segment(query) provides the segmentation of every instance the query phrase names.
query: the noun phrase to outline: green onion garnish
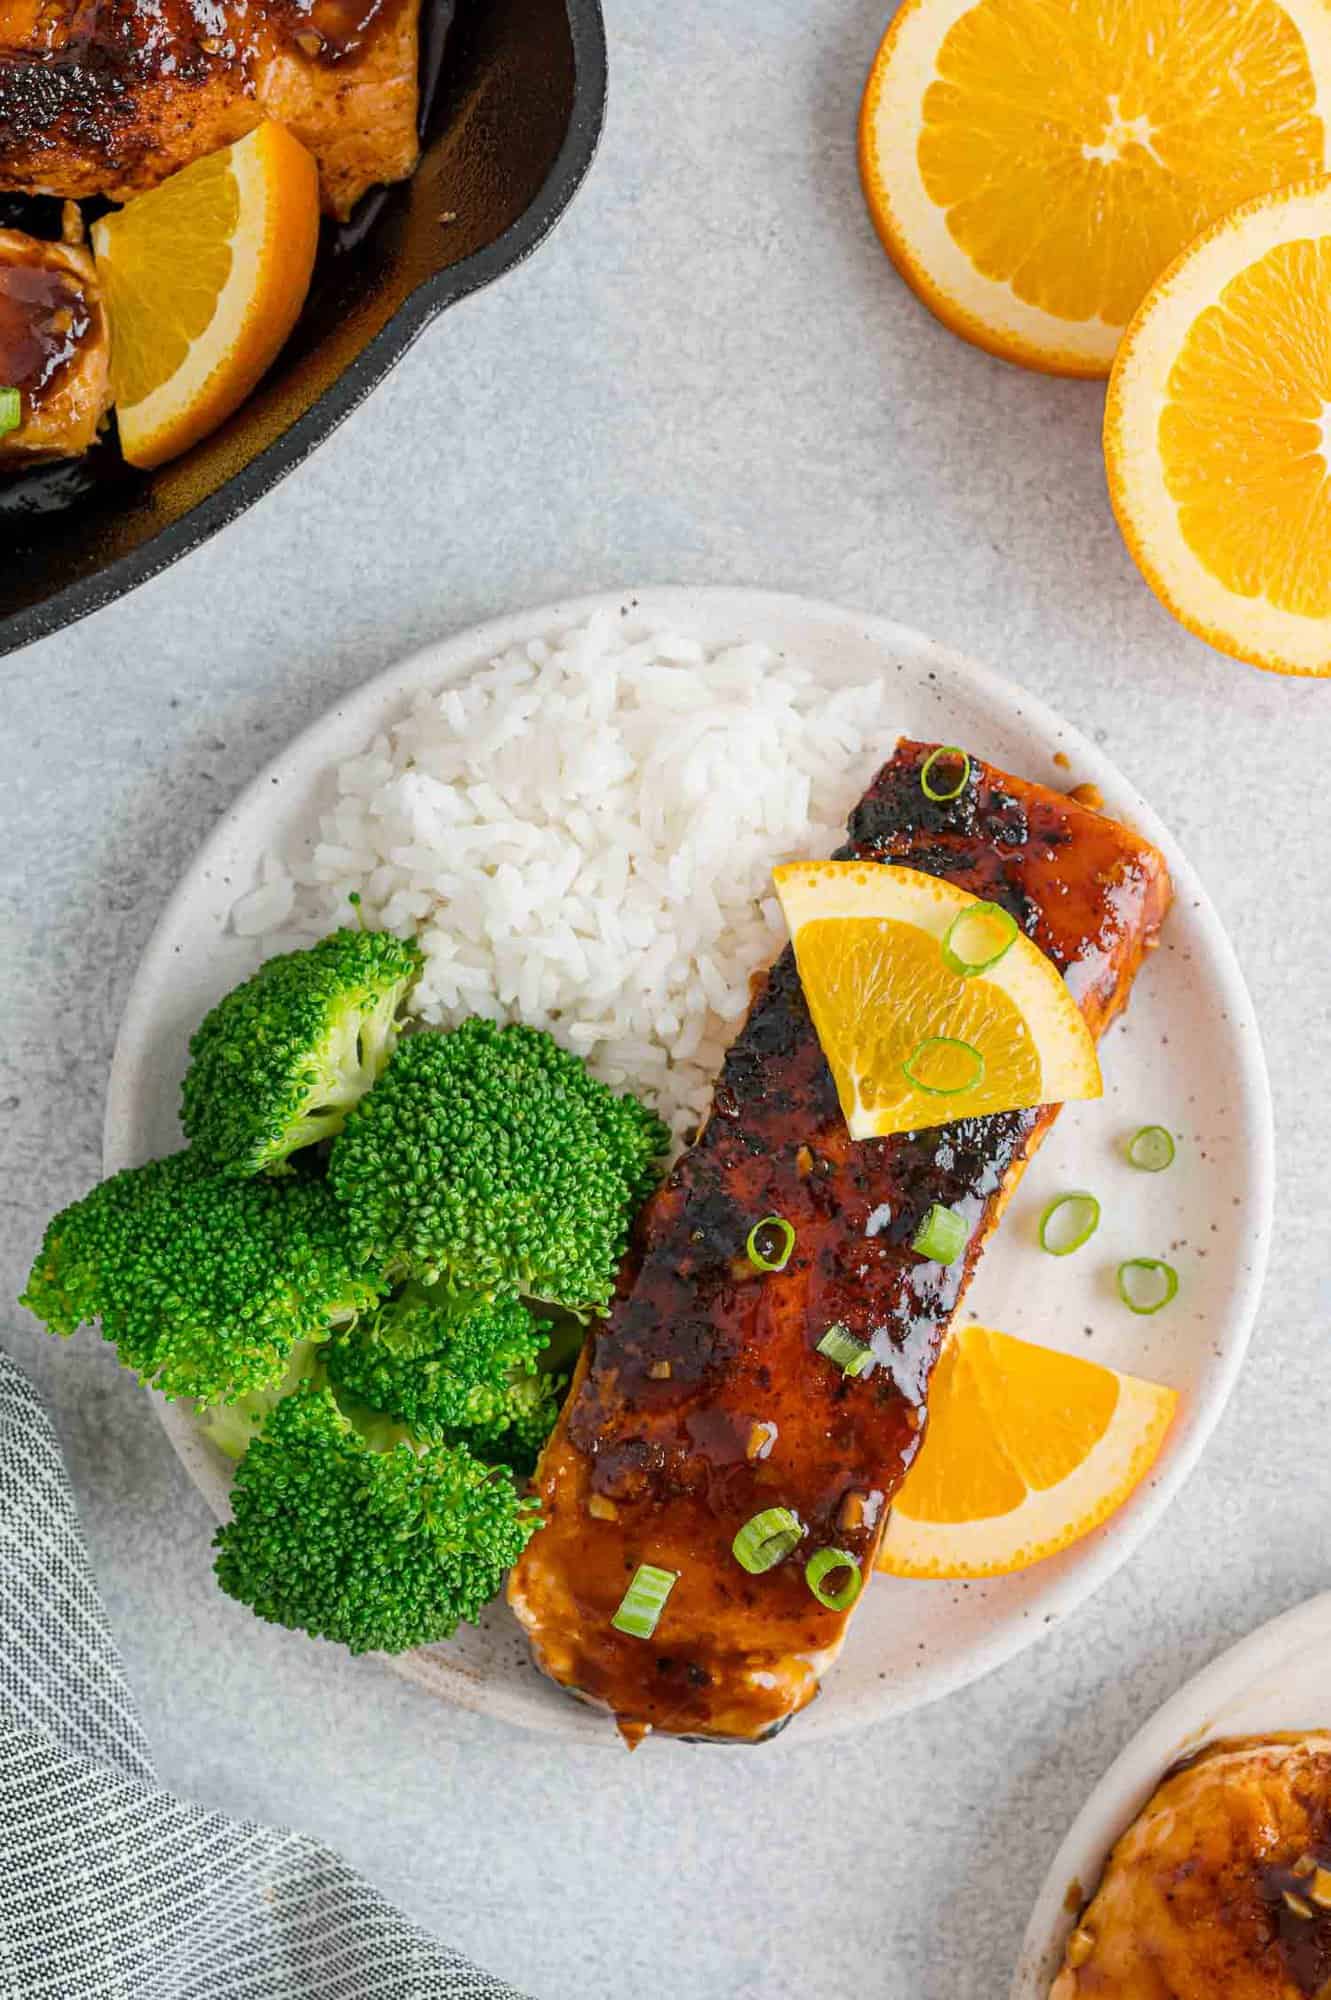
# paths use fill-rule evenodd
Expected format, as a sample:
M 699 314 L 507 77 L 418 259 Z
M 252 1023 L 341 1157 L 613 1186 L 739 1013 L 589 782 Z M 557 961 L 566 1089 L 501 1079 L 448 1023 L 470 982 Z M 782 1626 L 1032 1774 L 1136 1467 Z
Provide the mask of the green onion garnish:
M 1153 1173 L 1164 1171 L 1173 1163 L 1175 1156 L 1175 1142 L 1168 1130 L 1161 1125 L 1148 1125 L 1139 1129 L 1128 1143 L 1126 1150 L 1128 1160 L 1136 1168 Z
M 860 1566 L 853 1556 L 842 1550 L 828 1547 L 815 1551 L 805 1566 L 805 1576 L 808 1587 L 817 1600 L 827 1608 L 839 1611 L 849 1610 L 855 1603 L 863 1587 L 863 1579 Z M 840 1571 L 847 1572 L 847 1581 L 838 1589 L 824 1588 L 824 1579 Z
M 788 1508 L 774 1507 L 762 1511 L 745 1523 L 732 1541 L 732 1552 L 742 1567 L 752 1575 L 762 1574 L 784 1560 L 798 1545 L 805 1531 L 797 1515 Z
M 638 1567 L 611 1622 L 614 1628 L 626 1635 L 645 1640 L 653 1636 L 662 1611 L 680 1573 L 643 1563 Z
M 1101 1219 L 1101 1207 L 1097 1198 L 1086 1191 L 1075 1191 L 1058 1197 L 1047 1206 L 1040 1218 L 1038 1235 L 1041 1248 L 1055 1256 L 1066 1256 L 1083 1246 L 1095 1232 Z
M 967 786 L 971 773 L 971 761 L 967 753 L 958 746 L 948 745 L 934 749 L 921 769 L 920 780 L 923 793 L 931 802 L 946 803 L 958 798 Z M 941 759 L 960 759 L 960 774 L 955 783 L 950 789 L 940 789 L 931 785 L 930 774 Z
M 902 1065 L 904 1074 L 915 1087 L 931 1095 L 952 1096 L 971 1090 L 981 1081 L 985 1070 L 985 1060 L 981 1050 L 964 1041 L 949 1037 L 933 1036 L 922 1041 Z M 936 1080 L 931 1082 L 921 1071 L 921 1064 L 927 1064 Z
M 1144 1316 L 1154 1314 L 1172 1301 L 1180 1287 L 1177 1271 L 1165 1261 L 1151 1258 L 1135 1258 L 1121 1263 L 1116 1272 L 1117 1290 L 1122 1301 L 1133 1313 Z
M 934 1203 L 926 1213 L 911 1242 L 911 1248 L 923 1256 L 944 1265 L 952 1263 L 963 1250 L 968 1240 L 969 1232 L 966 1222 L 956 1210 Z
M 861 1373 L 871 1358 L 871 1351 L 868 1345 L 855 1338 L 843 1323 L 833 1323 L 826 1331 L 817 1343 L 817 1351 L 835 1363 L 845 1376 L 854 1377 Z
M 785 1270 L 796 1240 L 795 1230 L 787 1220 L 780 1216 L 770 1215 L 755 1223 L 746 1240 L 746 1254 L 752 1266 L 761 1272 L 770 1273 Z
M 956 976 L 964 979 L 974 977 L 991 969 L 1009 952 L 1018 935 L 1018 926 L 1012 915 L 999 904 L 981 901 L 964 909 L 954 918 L 941 942 L 941 952 L 945 963 Z
M 20 427 L 22 420 L 22 402 L 20 390 L 15 387 L 0 388 L 0 436 L 5 435 Z

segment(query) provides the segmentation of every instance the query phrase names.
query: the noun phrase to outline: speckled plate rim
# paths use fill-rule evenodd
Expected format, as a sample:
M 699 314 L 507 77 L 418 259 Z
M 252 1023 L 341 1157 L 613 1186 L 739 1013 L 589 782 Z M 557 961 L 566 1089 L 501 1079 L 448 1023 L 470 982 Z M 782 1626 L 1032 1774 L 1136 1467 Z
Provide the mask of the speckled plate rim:
M 907 626 L 828 602 L 771 590 L 729 586 L 662 586 L 597 593 L 499 617 L 432 644 L 376 676 L 309 726 L 242 793 L 200 849 L 162 913 L 131 986 L 113 1058 L 104 1126 L 104 1170 L 109 1174 L 144 1157 L 130 1137 L 145 1099 L 162 1088 L 155 1029 L 178 973 L 181 937 L 197 929 L 195 905 L 218 897 L 208 884 L 229 881 L 228 898 L 238 893 L 235 856 L 251 848 L 250 821 L 271 816 L 274 800 L 310 790 L 315 778 L 352 744 L 360 746 L 420 688 L 441 686 L 510 646 L 578 625 L 597 613 L 631 613 L 676 629 L 723 624 L 736 635 L 798 652 L 800 629 L 874 650 L 909 667 L 963 704 L 970 701 L 1030 738 L 1048 782 L 1058 782 L 1049 760 L 1055 746 L 1075 764 L 1078 777 L 1099 786 L 1107 803 L 1164 852 L 1202 954 L 1198 966 L 1222 994 L 1232 1030 L 1232 1083 L 1242 1114 L 1248 1256 L 1228 1295 L 1209 1381 L 1171 1434 L 1151 1481 L 1057 1572 L 1048 1564 L 1036 1615 L 1011 1619 L 898 1678 L 878 1677 L 854 1698 L 832 1672 L 821 1696 L 784 1741 L 837 1736 L 937 1700 L 1002 1665 L 1087 1599 L 1140 1545 L 1194 1467 L 1231 1393 L 1243 1360 L 1266 1266 L 1274 1189 L 1272 1104 L 1266 1066 L 1251 1001 L 1230 943 L 1196 875 L 1167 829 L 1103 751 L 1028 691 Z M 617 1744 L 618 1736 L 598 1712 L 554 1693 L 529 1666 L 498 1681 L 456 1655 L 456 1643 L 387 1660 L 394 1673 L 459 1706 L 567 1739 Z M 184 1408 L 153 1400 L 185 1470 L 219 1518 L 225 1518 L 227 1482 L 218 1455 L 202 1440 Z M 517 1627 L 505 1608 L 489 1617 Z
M 1264 1624 L 1207 1666 L 1158 1709 L 1107 1770 L 1064 1838 L 1032 1911 L 1009 2000 L 1047 2000 L 1077 1913 L 1073 1888 L 1091 1896 L 1114 1844 L 1142 1810 L 1171 1766 L 1221 1737 L 1331 1728 L 1331 1692 L 1326 1663 L 1331 1641 L 1331 1593 L 1324 1593 Z

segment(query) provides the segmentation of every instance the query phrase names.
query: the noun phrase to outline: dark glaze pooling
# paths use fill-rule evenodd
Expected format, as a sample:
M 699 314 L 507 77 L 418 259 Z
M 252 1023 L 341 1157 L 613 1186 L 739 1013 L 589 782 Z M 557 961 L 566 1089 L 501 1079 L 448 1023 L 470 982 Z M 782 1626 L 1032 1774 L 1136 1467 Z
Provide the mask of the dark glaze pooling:
M 0 386 L 22 390 L 26 402 L 56 383 L 90 329 L 92 316 L 83 290 L 72 273 L 51 268 L 37 256 L 24 260 L 8 256 L 0 264 Z
M 916 1453 L 930 1374 L 989 1227 L 1053 1111 L 1022 1111 L 883 1140 L 850 1142 L 788 948 L 766 976 L 718 1080 L 710 1122 L 640 1218 L 610 1320 L 595 1330 L 539 1479 L 548 1521 L 515 1574 L 512 1597 L 548 1673 L 616 1711 L 631 1738 L 647 1726 L 684 1734 L 755 1739 L 771 1732 L 816 1693 L 821 1660 L 839 1646 L 847 1616 L 820 1607 L 803 1580 L 806 1557 L 824 1545 L 851 1551 L 869 1576 L 892 1495 Z M 977 765 L 961 799 L 933 806 L 920 791 L 919 770 L 931 746 L 903 742 L 853 814 L 845 857 L 909 863 L 1003 904 L 1064 972 L 1097 1031 L 1121 1003 L 1169 900 L 1164 863 L 1145 843 L 1085 808 Z M 796 1556 L 758 1578 L 747 1575 L 730 1553 L 734 1533 L 763 1506 L 792 1506 L 809 1530 Z M 644 1560 L 682 1572 L 652 1643 L 615 1634 L 609 1622 L 632 1571 Z M 973 1232 L 965 1258 L 949 1268 L 924 1260 L 908 1246 L 933 1202 L 957 1208 Z M 780 1275 L 749 1270 L 743 1248 L 752 1224 L 767 1213 L 785 1216 L 796 1228 L 796 1249 Z M 871 1369 L 850 1381 L 814 1348 L 834 1321 L 871 1346 Z M 749 1458 L 754 1423 L 777 1425 L 770 1456 Z M 616 1519 L 588 1515 L 593 1495 Z M 848 1527 L 847 1504 L 866 1518 Z
M 1331 1914 L 1308 1904 L 1308 1878 L 1294 1873 L 1292 1866 L 1263 1868 L 1259 1886 L 1266 1922 L 1287 1973 L 1309 2000 L 1319 2000 L 1331 1982 Z M 1316 1816 L 1320 1824 L 1306 1850 L 1322 1868 L 1331 1869 L 1331 1812 L 1326 1801 L 1318 1801 Z M 1286 1891 L 1300 1898 L 1314 1913 L 1311 1918 L 1300 1916 L 1285 1900 Z

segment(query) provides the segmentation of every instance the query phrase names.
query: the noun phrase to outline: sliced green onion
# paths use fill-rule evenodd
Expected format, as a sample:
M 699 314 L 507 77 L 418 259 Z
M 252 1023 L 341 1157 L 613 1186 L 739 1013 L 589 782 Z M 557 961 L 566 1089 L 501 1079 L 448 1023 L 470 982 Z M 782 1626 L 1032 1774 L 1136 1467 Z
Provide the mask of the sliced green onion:
M 1084 1191 L 1074 1191 L 1056 1198 L 1045 1209 L 1040 1218 L 1038 1235 L 1041 1248 L 1053 1256 L 1066 1256 L 1083 1246 L 1095 1232 L 1101 1219 L 1101 1206 L 1096 1196 Z
M 974 977 L 991 969 L 1010 951 L 1019 933 L 1019 927 L 1010 913 L 999 904 L 982 901 L 964 908 L 953 920 L 941 941 L 941 953 L 947 968 L 962 979 Z
M 855 1377 L 861 1373 L 871 1358 L 871 1350 L 868 1345 L 855 1338 L 843 1323 L 833 1323 L 826 1331 L 817 1343 L 817 1351 L 833 1361 L 846 1376 Z
M 780 1216 L 770 1215 L 755 1223 L 746 1240 L 746 1254 L 753 1267 L 761 1272 L 780 1272 L 786 1267 L 796 1240 L 795 1230 L 787 1220 Z M 777 1239 L 776 1244 L 771 1240 L 774 1235 Z
M 958 1211 L 935 1203 L 927 1211 L 911 1242 L 911 1248 L 924 1257 L 945 1265 L 950 1264 L 960 1255 L 968 1240 L 969 1232 L 966 1222 Z
M 965 790 L 971 776 L 971 761 L 968 754 L 957 745 L 946 745 L 935 749 L 927 759 L 921 770 L 920 777 L 921 787 L 925 797 L 933 802 L 944 803 L 954 800 Z M 933 768 L 943 759 L 960 759 L 961 771 L 955 785 L 948 789 L 940 789 L 931 785 L 930 778 Z
M 807 1585 L 817 1600 L 827 1608 L 839 1611 L 849 1610 L 855 1603 L 863 1587 L 863 1578 L 859 1563 L 847 1551 L 826 1547 L 815 1552 L 806 1564 L 805 1575 Z M 825 1588 L 824 1579 L 841 1571 L 847 1572 L 847 1580 L 839 1589 Z
M 626 1635 L 645 1640 L 653 1636 L 663 1608 L 680 1574 L 644 1563 L 638 1567 L 611 1622 L 614 1628 Z
M 22 422 L 22 402 L 20 390 L 14 387 L 0 388 L 0 437 L 18 429 Z
M 732 1552 L 742 1567 L 752 1575 L 762 1574 L 784 1560 L 798 1545 L 805 1531 L 797 1515 L 788 1508 L 774 1507 L 762 1511 L 745 1523 L 732 1541 Z
M 983 1079 L 986 1062 L 981 1051 L 965 1041 L 949 1037 L 933 1036 L 922 1041 L 902 1065 L 904 1074 L 915 1087 L 931 1095 L 954 1096 L 971 1090 Z M 966 1072 L 959 1081 L 929 1081 L 920 1071 L 920 1063 L 932 1059 L 934 1076 L 938 1075 L 937 1053 L 946 1052 L 943 1060 L 953 1067 L 943 1070 L 942 1075 L 955 1075 L 958 1059 L 964 1059 Z
M 1128 1161 L 1138 1169 L 1154 1173 L 1166 1170 L 1175 1160 L 1175 1142 L 1169 1131 L 1161 1125 L 1148 1125 L 1139 1129 L 1128 1143 L 1126 1150 Z
M 1136 1258 L 1120 1263 L 1116 1274 L 1117 1288 L 1122 1301 L 1133 1313 L 1144 1316 L 1154 1314 L 1172 1301 L 1179 1289 L 1179 1278 L 1175 1269 L 1165 1261 L 1151 1258 Z

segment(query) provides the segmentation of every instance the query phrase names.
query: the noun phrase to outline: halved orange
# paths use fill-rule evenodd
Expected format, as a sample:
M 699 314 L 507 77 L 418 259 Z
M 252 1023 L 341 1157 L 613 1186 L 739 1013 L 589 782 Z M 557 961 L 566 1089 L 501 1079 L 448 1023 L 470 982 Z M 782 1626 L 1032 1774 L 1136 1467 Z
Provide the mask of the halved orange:
M 1331 675 L 1331 185 L 1322 179 L 1255 200 L 1223 219 L 1190 246 L 1152 290 L 1126 335 L 1111 381 L 1105 416 L 1105 450 L 1111 498 L 1129 548 L 1155 593 L 1185 626 L 1220 650 L 1262 668 L 1293 674 Z
M 893 1504 L 878 1567 L 895 1575 L 918 1578 L 992 1577 L 1027 1567 L 1074 1544 L 1102 1523 L 1128 1499 L 1157 1459 L 1178 1404 L 1174 1390 L 975 1325 L 952 1334 L 935 1369 L 925 1441 Z
M 1010 921 L 955 885 L 905 867 L 850 861 L 818 861 L 781 866 L 773 873 L 814 1026 L 833 1075 L 851 1138 L 862 1139 L 933 1127 L 965 1117 L 1101 1095 L 1102 1085 L 1093 1039 L 1058 969 Z M 945 957 L 945 942 L 960 922 L 1010 926 L 1001 957 L 978 976 L 960 977 Z M 976 964 L 988 953 L 983 944 L 971 947 Z
M 1331 9 L 1316 0 L 904 0 L 877 54 L 863 99 L 859 158 L 866 197 L 881 240 L 908 283 L 954 332 L 1007 359 L 1056 374 L 1106 375 L 1121 335 L 1152 282 L 1202 228 L 1247 198 L 1331 169 Z
M 317 245 L 319 222 L 318 172 L 311 154 L 284 127 L 268 121 L 231 146 L 204 156 L 94 225 L 93 242 L 112 338 L 112 382 L 121 448 L 130 463 L 151 468 L 176 456 L 220 424 L 249 395 L 288 337 L 307 293 Z

